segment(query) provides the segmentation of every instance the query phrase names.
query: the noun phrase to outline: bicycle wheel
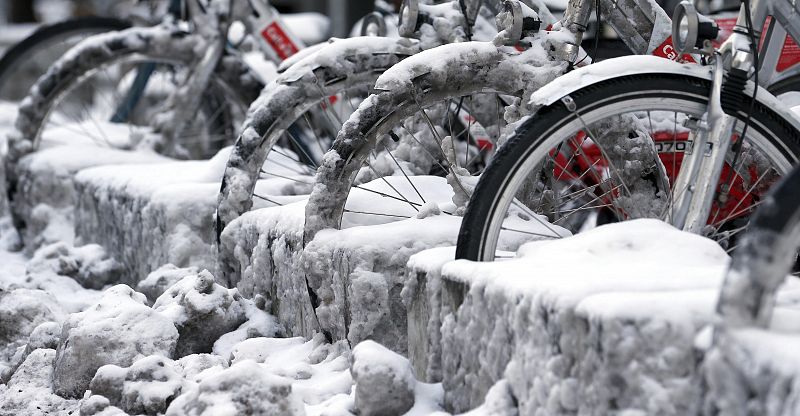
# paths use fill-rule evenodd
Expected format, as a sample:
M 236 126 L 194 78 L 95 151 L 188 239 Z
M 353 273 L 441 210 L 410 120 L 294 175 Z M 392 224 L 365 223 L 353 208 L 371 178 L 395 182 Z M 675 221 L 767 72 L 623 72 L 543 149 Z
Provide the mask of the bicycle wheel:
M 521 98 L 563 73 L 564 65 L 538 59 L 533 55 L 508 55 L 506 50 L 487 43 L 471 42 L 440 47 L 419 54 L 395 66 L 376 82 L 377 93 L 367 98 L 344 125 L 316 173 L 315 184 L 306 207 L 304 240 L 307 244 L 321 229 L 384 223 L 414 217 L 431 199 L 441 199 L 442 176 L 454 193 L 452 206 L 446 212 L 453 215 L 468 197 L 474 183 L 474 176 L 485 166 L 507 120 L 518 111 Z M 362 204 L 349 198 L 354 189 L 359 193 L 377 195 L 380 199 Z M 428 197 L 425 191 L 437 194 Z
M 291 190 L 284 189 L 284 194 L 303 194 L 309 192 L 315 170 L 323 155 L 330 147 L 342 123 L 362 100 L 379 75 L 398 62 L 420 51 L 418 42 L 409 40 L 372 37 L 362 37 L 338 40 L 294 64 L 266 87 L 251 107 L 241 133 L 233 148 L 222 179 L 216 217 L 217 240 L 227 224 L 255 206 L 278 204 L 276 198 L 264 195 L 256 191 L 258 180 L 279 177 L 288 179 L 295 187 Z M 268 163 L 267 158 L 271 151 L 278 153 L 285 160 Z
M 768 91 L 789 106 L 793 106 L 800 105 L 800 74 L 793 75 L 778 81 L 768 87 Z
M 672 202 L 681 191 L 668 188 L 679 172 L 684 154 L 693 151 L 689 137 L 691 123 L 706 111 L 711 84 L 708 80 L 690 75 L 641 74 L 616 78 L 585 87 L 569 95 L 575 106 L 559 101 L 543 108 L 518 128 L 480 179 L 467 210 L 458 239 L 457 258 L 483 261 L 512 256 L 519 246 L 528 241 L 563 237 L 600 223 L 646 217 L 670 219 Z M 733 155 L 729 153 L 704 234 L 719 241 L 729 251 L 734 250 L 739 234 L 746 229 L 748 216 L 760 204 L 767 189 L 796 163 L 800 154 L 800 134 L 791 123 L 771 109 L 769 102 L 760 97 L 754 107 L 746 137 L 741 140 L 742 152 L 735 165 L 731 166 Z M 750 92 L 737 113 L 733 140 L 738 142 L 750 102 Z
M 199 38 L 189 34 L 162 27 L 149 28 L 134 28 L 87 39 L 55 64 L 36 84 L 20 106 L 14 132 L 10 135 L 6 169 L 7 193 L 13 208 L 17 187 L 17 165 L 20 158 L 44 146 L 79 143 L 130 150 L 143 146 L 174 156 L 201 158 L 211 155 L 234 138 L 240 114 L 244 114 L 247 102 L 260 90 L 260 85 L 240 60 L 223 58 L 204 95 L 199 113 L 185 130 L 177 143 L 159 143 L 158 122 L 170 122 L 166 98 L 189 72 L 197 60 Z M 143 65 L 149 66 L 147 81 L 135 108 L 126 108 L 129 114 L 124 122 L 113 121 L 141 71 Z M 18 217 L 16 226 L 24 228 Z
M 30 88 L 36 81 L 60 56 L 83 39 L 96 34 L 125 29 L 130 27 L 130 23 L 120 19 L 104 17 L 87 16 L 75 18 L 60 22 L 39 27 L 35 32 L 7 50 L 0 59 L 0 100 L 13 101 L 18 101 L 26 96 Z

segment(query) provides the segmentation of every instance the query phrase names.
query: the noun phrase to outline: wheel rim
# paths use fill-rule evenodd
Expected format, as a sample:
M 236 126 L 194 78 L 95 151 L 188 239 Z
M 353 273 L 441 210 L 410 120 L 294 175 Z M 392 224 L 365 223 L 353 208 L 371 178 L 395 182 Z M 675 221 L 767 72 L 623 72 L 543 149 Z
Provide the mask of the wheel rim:
M 582 149 L 584 145 L 576 135 L 581 132 L 590 138 L 598 132 L 585 133 L 602 120 L 626 114 L 631 115 L 638 113 L 638 128 L 644 128 L 655 141 L 654 151 L 658 151 L 662 171 L 672 183 L 681 165 L 683 154 L 687 149 L 686 130 L 679 125 L 682 117 L 698 116 L 705 111 L 705 97 L 685 94 L 681 97 L 664 98 L 663 92 L 659 97 L 638 98 L 642 91 L 627 96 L 622 95 L 600 101 L 577 111 L 581 117 L 573 115 L 541 136 L 546 138 L 528 154 L 524 165 L 516 166 L 498 191 L 485 235 L 481 236 L 480 257 L 484 262 L 510 256 L 522 242 L 538 239 L 559 238 L 580 231 L 586 222 L 567 225 L 561 218 L 575 217 L 577 212 L 595 210 L 598 214 L 611 208 L 617 215 L 616 220 L 645 217 L 649 215 L 628 215 L 616 197 L 634 186 L 618 179 L 623 176 L 614 172 L 613 157 L 607 157 L 607 149 L 600 149 L 601 156 L 585 157 L 581 164 L 575 162 L 575 157 L 581 159 L 580 152 L 573 152 L 573 160 L 563 158 L 563 148 Z M 716 201 L 709 219 L 708 236 L 717 239 L 730 251 L 735 247 L 735 239 L 747 225 L 731 228 L 731 224 L 750 213 L 760 202 L 759 198 L 776 178 L 790 169 L 791 165 L 785 150 L 777 148 L 762 133 L 765 129 L 752 118 L 743 156 L 734 170 L 727 163 L 720 182 L 729 185 L 728 202 Z M 546 205 L 539 202 L 536 208 L 520 201 L 525 185 L 531 187 L 531 176 L 550 171 L 549 177 L 559 179 L 559 183 L 549 189 L 541 185 L 540 197 L 549 196 L 557 201 L 566 195 L 566 200 L 551 204 L 567 209 L 560 218 L 541 208 Z M 617 179 L 617 183 L 602 184 L 599 180 L 594 180 L 595 190 L 586 185 L 583 190 L 559 186 L 562 178 L 556 178 L 576 165 L 582 165 L 586 170 L 568 172 L 574 182 L 588 184 L 587 177 Z M 659 212 L 657 216 L 669 220 L 671 203 L 677 191 L 670 188 L 668 195 L 652 196 L 650 203 L 662 202 L 662 208 L 651 212 Z M 527 217 L 528 225 L 537 224 L 529 234 L 517 233 L 526 237 L 516 238 L 508 237 L 517 230 L 508 226 L 521 213 Z M 766 159 L 770 166 L 766 170 L 758 171 L 754 181 L 751 168 L 760 161 L 758 157 Z M 599 137 L 589 143 L 599 148 L 609 141 Z M 577 196 L 590 196 L 588 200 L 568 199 Z M 563 202 L 581 203 L 571 208 Z M 613 162 L 596 169 L 604 160 Z M 741 134 L 741 120 L 735 129 Z M 655 116 L 661 116 L 661 120 L 654 120 Z M 672 129 L 664 125 L 665 119 Z M 650 157 L 656 167 L 655 159 Z
M 131 54 L 107 63 L 81 75 L 55 97 L 41 121 L 34 140 L 34 149 L 55 144 L 83 142 L 97 146 L 129 150 L 139 146 L 150 147 L 166 155 L 184 159 L 201 159 L 209 157 L 235 136 L 232 126 L 236 125 L 235 118 L 244 113 L 244 106 L 221 80 L 213 78 L 212 85 L 205 94 L 198 116 L 183 131 L 174 143 L 166 143 L 158 134 L 158 119 L 163 123 L 168 120 L 168 95 L 188 72 L 185 62 L 136 54 Z M 131 116 L 124 122 L 112 122 L 111 118 L 123 102 L 137 71 L 143 64 L 155 64 L 155 71 L 149 78 L 141 98 L 131 110 Z

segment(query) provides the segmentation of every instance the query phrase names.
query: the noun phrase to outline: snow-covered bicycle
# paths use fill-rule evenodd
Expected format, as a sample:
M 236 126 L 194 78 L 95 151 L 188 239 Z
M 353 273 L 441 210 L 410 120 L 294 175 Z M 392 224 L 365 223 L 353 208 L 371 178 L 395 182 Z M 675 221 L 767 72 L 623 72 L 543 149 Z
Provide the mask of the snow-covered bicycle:
M 480 0 L 463 2 L 453 1 L 432 5 L 409 2 L 402 10 L 399 28 L 401 38 L 373 37 L 338 40 L 315 51 L 294 64 L 265 88 L 260 97 L 251 107 L 241 135 L 234 146 L 223 177 L 217 213 L 217 238 L 228 224 L 255 206 L 269 206 L 293 200 L 257 190 L 259 179 L 285 177 L 291 183 L 280 193 L 292 195 L 309 193 L 314 173 L 342 125 L 366 96 L 380 75 L 402 60 L 423 50 L 447 43 L 464 41 L 472 37 L 489 39 L 496 34 L 492 20 L 500 2 L 485 2 L 487 7 L 482 9 Z M 268 163 L 267 158 L 271 151 L 277 151 L 281 157 L 289 157 L 282 163 Z M 288 154 L 285 150 L 287 144 L 295 144 L 296 153 Z M 461 111 L 464 119 L 470 114 L 466 111 Z M 321 110 L 314 114 L 308 114 L 311 109 Z M 314 124 L 315 118 L 324 122 Z M 371 26 L 368 20 L 364 27 Z
M 591 1 L 570 3 L 560 22 L 547 21 L 549 14 L 545 6 L 539 3 L 535 11 L 515 1 L 504 2 L 505 12 L 498 18 L 500 34 L 494 44 L 475 42 L 445 46 L 424 52 L 390 70 L 376 84 L 376 93 L 364 102 L 344 126 L 333 146 L 337 157 L 328 159 L 317 172 L 315 189 L 306 208 L 306 242 L 323 228 L 340 228 L 344 224 L 364 224 L 372 222 L 391 221 L 414 216 L 426 201 L 410 178 L 414 175 L 425 175 L 424 166 L 415 171 L 396 162 L 404 160 L 391 152 L 380 154 L 374 150 L 386 148 L 387 137 L 403 139 L 403 135 L 410 136 L 410 146 L 426 141 L 433 146 L 427 152 L 446 176 L 456 195 L 450 213 L 462 210 L 475 185 L 475 175 L 483 166 L 468 166 L 466 170 L 457 170 L 458 163 L 444 163 L 448 158 L 467 166 L 476 160 L 486 161 L 502 136 L 503 126 L 533 112 L 534 108 L 529 101 L 531 94 L 565 72 L 588 62 L 586 54 L 578 51 L 592 11 L 614 28 L 634 53 L 669 58 L 676 56 L 670 31 L 671 20 L 655 2 L 643 0 L 594 5 Z M 449 110 L 435 112 L 437 119 L 427 112 L 434 108 L 461 108 L 464 102 L 470 103 L 476 95 L 484 95 L 482 108 L 489 109 L 488 126 L 475 118 L 474 128 L 488 133 L 489 140 L 464 141 L 452 155 L 445 154 L 439 144 L 447 135 L 437 130 L 438 126 L 448 126 L 455 113 Z M 366 212 L 345 207 L 353 185 L 378 176 L 376 166 L 394 165 L 386 174 L 396 174 L 402 185 L 390 184 L 383 192 L 398 202 L 376 206 Z M 657 145 L 641 146 L 641 156 L 654 158 L 660 150 Z M 425 152 L 418 152 L 417 160 L 425 158 Z
M 713 237 L 730 251 L 736 248 L 739 234 L 747 227 L 749 213 L 762 202 L 767 188 L 796 163 L 800 154 L 800 125 L 792 113 L 756 82 L 768 67 L 760 66 L 756 43 L 767 16 L 772 15 L 796 40 L 800 34 L 798 23 L 787 18 L 794 10 L 790 3 L 771 1 L 744 1 L 733 34 L 717 50 L 712 43 L 717 30 L 710 20 L 696 14 L 688 3 L 679 8 L 673 34 L 680 41 L 672 57 L 688 61 L 701 60 L 711 65 L 673 62 L 644 57 L 629 57 L 609 60 L 566 75 L 534 94 L 531 101 L 538 111 L 519 127 L 480 178 L 461 227 L 457 257 L 485 261 L 512 255 L 518 246 L 527 241 L 562 237 L 600 223 L 645 217 L 662 218 L 680 228 Z M 771 44 L 767 35 L 763 48 L 766 55 L 784 43 Z M 679 25 L 684 18 L 688 20 L 688 31 Z M 653 157 L 653 143 L 659 157 Z
M 208 158 L 235 137 L 248 106 L 256 97 L 265 83 L 252 67 L 250 55 L 244 53 L 242 44 L 254 39 L 259 51 L 277 65 L 303 48 L 303 44 L 283 22 L 276 10 L 264 1 L 230 1 L 173 0 L 163 24 L 153 27 L 140 27 L 94 36 L 81 43 L 56 62 L 36 84 L 20 106 L 14 132 L 10 136 L 6 167 L 7 194 L 13 208 L 18 191 L 17 165 L 23 157 L 41 148 L 62 144 L 84 144 L 127 150 L 139 149 L 152 150 L 178 158 Z M 25 226 L 16 215 L 19 229 Z

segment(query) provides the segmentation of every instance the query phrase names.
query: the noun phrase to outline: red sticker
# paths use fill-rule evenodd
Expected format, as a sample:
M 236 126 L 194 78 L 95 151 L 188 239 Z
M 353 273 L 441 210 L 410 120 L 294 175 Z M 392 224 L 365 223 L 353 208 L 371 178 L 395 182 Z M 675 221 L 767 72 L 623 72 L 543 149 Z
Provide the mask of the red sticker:
M 783 47 L 780 57 L 776 66 L 777 72 L 782 72 L 800 62 L 800 48 L 791 37 L 787 35 Z
M 277 21 L 274 21 L 264 28 L 261 32 L 262 37 L 265 39 L 276 53 L 280 59 L 285 60 L 299 51 L 298 48 L 286 34 L 280 26 Z
M 697 63 L 690 54 L 685 54 L 679 58 L 677 52 L 674 47 L 672 41 L 672 36 L 670 36 L 652 52 L 652 55 L 668 59 L 682 63 Z

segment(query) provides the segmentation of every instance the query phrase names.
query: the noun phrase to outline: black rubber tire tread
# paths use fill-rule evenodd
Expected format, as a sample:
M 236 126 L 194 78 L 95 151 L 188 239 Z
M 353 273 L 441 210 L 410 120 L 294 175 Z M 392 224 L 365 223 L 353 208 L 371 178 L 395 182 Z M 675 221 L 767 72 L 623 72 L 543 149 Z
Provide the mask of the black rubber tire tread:
M 85 32 L 91 34 L 122 30 L 132 26 L 128 21 L 111 17 L 84 16 L 86 17 L 78 17 L 56 23 L 44 25 L 38 28 L 30 35 L 7 50 L 0 59 L 0 91 L 8 70 L 17 66 L 18 61 L 26 59 L 39 45 L 46 44 L 51 40 L 61 38 L 70 34 Z
M 489 167 L 483 172 L 467 208 L 459 233 L 456 258 L 480 261 L 483 240 L 488 232 L 488 221 L 494 213 L 499 196 L 504 192 L 510 179 L 532 151 L 547 138 L 547 132 L 554 130 L 573 116 L 561 100 L 542 108 L 517 128 L 516 132 L 496 153 Z M 586 112 L 588 107 L 600 100 L 612 101 L 609 97 L 633 93 L 664 96 L 666 91 L 674 91 L 678 97 L 703 103 L 707 101 L 711 86 L 711 81 L 689 75 L 638 74 L 610 79 L 588 86 L 569 94 L 581 112 Z M 778 138 L 783 143 L 776 143 L 776 147 L 782 150 L 785 157 L 794 164 L 800 157 L 800 133 L 788 122 L 761 102 L 757 100 L 752 117 L 750 128 L 762 130 L 756 125 L 761 124 Z M 752 99 L 748 94 L 741 108 L 748 109 Z M 738 115 L 743 120 L 746 116 L 741 110 Z M 764 134 L 768 139 L 772 135 Z
M 771 85 L 767 88 L 769 92 L 776 96 L 776 97 L 786 93 L 792 92 L 796 92 L 800 93 L 800 74 L 797 74 L 777 82 Z

